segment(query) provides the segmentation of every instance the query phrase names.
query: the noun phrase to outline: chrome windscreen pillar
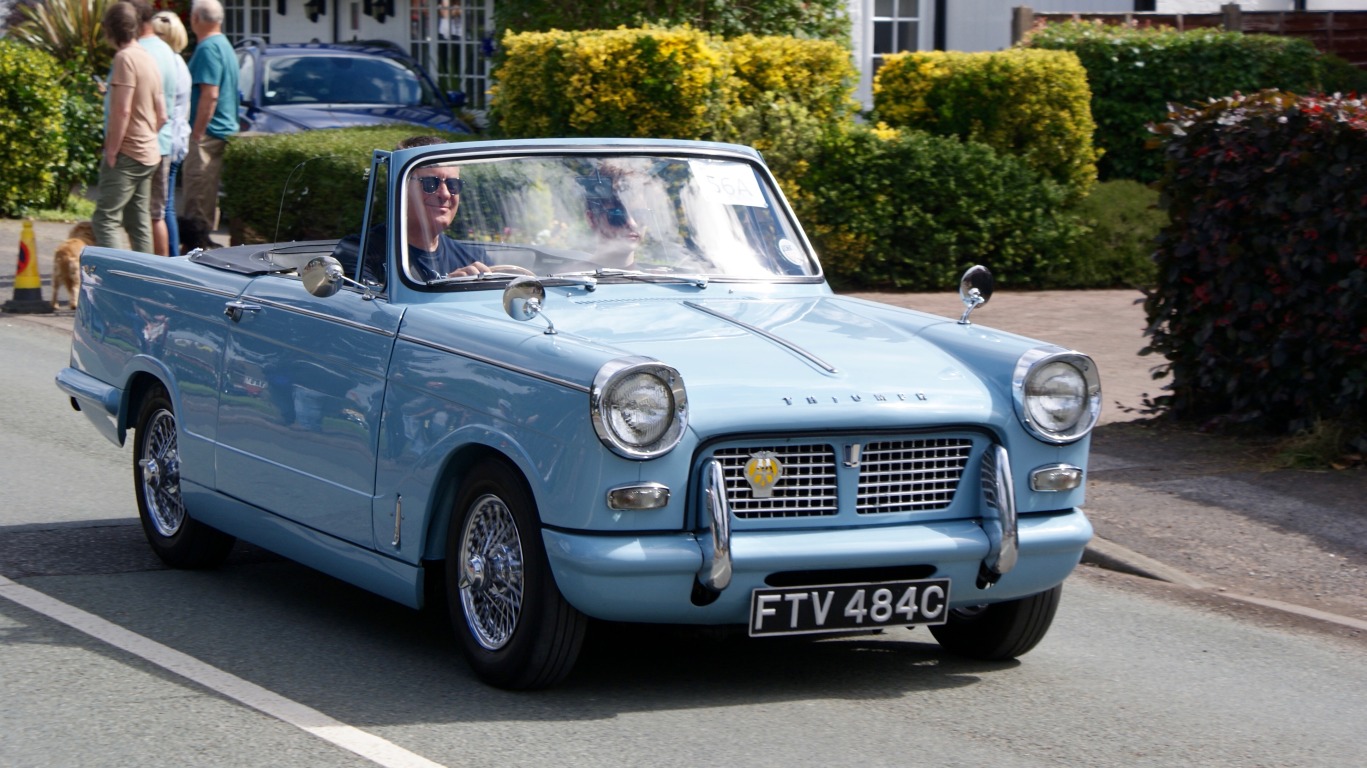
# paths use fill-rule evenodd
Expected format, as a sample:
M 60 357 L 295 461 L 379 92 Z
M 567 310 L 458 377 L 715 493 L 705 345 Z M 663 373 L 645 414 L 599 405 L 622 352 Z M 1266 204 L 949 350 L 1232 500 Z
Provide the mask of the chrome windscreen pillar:
M 981 564 L 977 583 L 978 589 L 984 589 L 994 584 L 1015 565 L 1018 555 L 1019 541 L 1012 475 L 1008 453 L 1003 446 L 993 445 L 985 454 L 982 461 L 981 482 L 983 497 L 983 517 L 982 524 L 989 541 L 989 551 Z
M 732 576 L 732 563 L 730 549 L 730 513 L 726 495 L 721 463 L 715 459 L 705 464 L 703 479 L 703 496 L 704 508 L 710 520 L 710 536 L 701 540 L 703 551 L 703 564 L 697 575 L 698 585 L 717 594 L 729 586 Z

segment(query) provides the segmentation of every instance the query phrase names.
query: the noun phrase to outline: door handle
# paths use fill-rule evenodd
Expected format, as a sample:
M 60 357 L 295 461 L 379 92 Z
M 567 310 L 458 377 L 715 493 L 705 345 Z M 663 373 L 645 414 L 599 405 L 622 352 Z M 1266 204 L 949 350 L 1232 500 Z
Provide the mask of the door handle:
M 239 322 L 245 313 L 251 312 L 253 313 L 258 312 L 263 308 L 259 305 L 235 300 L 226 304 L 224 310 L 224 314 L 234 322 Z

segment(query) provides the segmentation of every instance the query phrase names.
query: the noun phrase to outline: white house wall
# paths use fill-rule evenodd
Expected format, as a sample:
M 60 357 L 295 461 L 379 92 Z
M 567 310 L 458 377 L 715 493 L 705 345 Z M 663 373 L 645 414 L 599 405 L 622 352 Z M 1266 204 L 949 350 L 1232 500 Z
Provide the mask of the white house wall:
M 971 51 L 990 51 L 1010 47 L 1012 8 L 1026 4 L 1037 12 L 1124 12 L 1134 10 L 1134 0 L 949 0 L 946 4 L 945 46 L 946 50 Z

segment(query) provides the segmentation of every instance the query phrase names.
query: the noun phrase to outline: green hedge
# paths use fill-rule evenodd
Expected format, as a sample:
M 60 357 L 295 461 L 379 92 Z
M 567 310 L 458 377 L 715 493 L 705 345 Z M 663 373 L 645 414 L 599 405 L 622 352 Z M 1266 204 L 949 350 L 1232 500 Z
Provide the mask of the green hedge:
M 29 208 L 40 207 L 48 202 L 57 179 L 56 169 L 66 163 L 67 141 L 63 108 L 67 95 L 61 84 L 62 71 L 56 60 L 47 54 L 7 38 L 0 38 L 0 215 L 11 217 L 25 214 Z
M 1150 182 L 1161 176 L 1162 159 L 1159 153 L 1146 150 L 1149 124 L 1166 120 L 1169 103 L 1193 103 L 1238 92 L 1251 93 L 1268 87 L 1307 93 L 1320 88 L 1322 57 L 1306 40 L 1266 35 L 1251 35 L 1207 29 L 1179 32 L 1171 28 L 1141 28 L 1103 25 L 1098 22 L 1068 22 L 1047 25 L 1030 33 L 1021 44 L 1030 48 L 1073 51 L 1084 66 L 1092 95 L 1091 112 L 1097 126 L 1095 141 L 1103 153 L 1099 165 L 1101 179 L 1122 178 Z
M 494 133 L 512 138 L 609 136 L 730 140 L 747 134 L 732 123 L 741 112 L 781 101 L 816 120 L 832 121 L 847 118 L 857 107 L 851 96 L 856 76 L 847 49 L 833 42 L 782 37 L 741 36 L 730 41 L 687 27 L 669 29 L 651 27 L 605 31 L 524 33 L 505 36 L 503 58 L 493 77 L 491 116 Z
M 1356 99 L 1302 97 L 1269 91 L 1178 110 L 1171 121 L 1158 128 L 1165 139 L 1162 199 L 1173 222 L 1158 239 L 1158 287 L 1146 302 L 1151 338 L 1147 351 L 1164 355 L 1172 380 L 1159 402 L 1181 418 L 1250 424 L 1266 431 L 1294 433 L 1323 421 L 1352 425 L 1360 436 L 1367 421 L 1367 170 L 1367 104 Z
M 839 286 L 935 291 L 955 286 L 964 268 L 978 262 L 988 265 L 1004 287 L 1039 286 L 1040 276 L 1063 265 L 1082 228 L 1064 209 L 1068 195 L 1064 187 L 1042 177 L 1018 158 L 999 154 L 985 145 L 917 132 L 848 125 L 828 133 L 816 143 L 807 172 L 796 181 L 797 193 L 790 196 L 824 263 L 829 278 Z
M 934 51 L 890 55 L 876 75 L 873 87 L 876 117 L 892 126 L 916 129 L 985 144 L 1003 153 L 1017 155 L 1046 176 L 1072 189 L 1074 198 L 1082 198 L 1096 181 L 1097 172 L 1087 75 L 1076 57 L 1068 52 L 1015 49 L 998 52 L 969 53 Z
M 413 126 L 382 126 L 365 128 L 310 131 L 286 134 L 240 136 L 229 142 L 222 175 L 222 219 L 228 223 L 233 244 L 337 238 L 360 229 L 364 215 L 367 172 L 374 149 L 392 149 L 401 140 L 415 135 L 433 133 Z M 452 142 L 471 138 L 464 134 L 448 136 Z
M 750 0 L 740 3 L 729 0 L 615 0 L 609 3 L 585 3 L 560 0 L 498 0 L 495 12 L 500 29 L 517 32 L 563 30 L 613 29 L 620 27 L 675 26 L 686 24 L 709 33 L 726 36 L 753 34 L 765 36 L 787 36 L 845 41 L 849 33 L 849 20 L 846 13 L 846 0 Z

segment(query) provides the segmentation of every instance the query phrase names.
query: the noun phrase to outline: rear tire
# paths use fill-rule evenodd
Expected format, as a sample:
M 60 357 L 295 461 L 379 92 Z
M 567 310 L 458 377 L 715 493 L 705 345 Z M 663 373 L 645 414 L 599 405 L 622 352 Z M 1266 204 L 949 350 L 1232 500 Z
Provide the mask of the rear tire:
M 178 427 L 172 403 L 164 389 L 158 388 L 143 401 L 136 424 L 133 468 L 134 484 L 140 520 L 146 537 L 155 554 L 168 566 L 183 569 L 208 569 L 221 565 L 231 551 L 236 539 L 191 518 L 185 508 L 180 485 L 180 459 L 178 451 Z
M 548 687 L 562 680 L 571 670 L 580 652 L 588 619 L 565 601 L 556 585 L 544 551 L 539 516 L 521 475 L 503 461 L 487 460 L 470 469 L 455 505 L 447 540 L 446 587 L 451 623 L 472 670 L 487 684 L 506 689 L 532 689 Z
M 976 659 L 994 661 L 1011 659 L 1024 654 L 1034 648 L 1043 638 L 1051 625 L 1060 601 L 1062 584 L 1047 591 L 1012 601 L 951 610 L 947 624 L 930 627 L 930 631 L 944 649 L 954 654 Z

